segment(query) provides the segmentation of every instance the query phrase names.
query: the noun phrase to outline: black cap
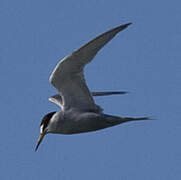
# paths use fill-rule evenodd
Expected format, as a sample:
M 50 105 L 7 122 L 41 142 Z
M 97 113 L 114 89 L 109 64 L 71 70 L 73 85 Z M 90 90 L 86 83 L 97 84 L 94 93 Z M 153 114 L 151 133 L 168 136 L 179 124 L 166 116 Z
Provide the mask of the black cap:
M 52 117 L 56 112 L 51 112 L 47 114 L 46 114 L 43 118 L 40 125 L 41 127 L 43 124 L 43 132 L 44 130 L 48 125 L 50 121 L 50 120 Z

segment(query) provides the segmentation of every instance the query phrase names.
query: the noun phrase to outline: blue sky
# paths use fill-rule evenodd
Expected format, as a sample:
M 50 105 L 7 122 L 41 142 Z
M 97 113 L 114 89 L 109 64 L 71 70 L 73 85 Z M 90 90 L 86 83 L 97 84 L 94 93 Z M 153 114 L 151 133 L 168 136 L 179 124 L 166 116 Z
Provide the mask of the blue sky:
M 167 179 L 181 180 L 181 147 L 180 143 L 181 121 L 180 101 L 181 95 L 181 20 L 180 1 L 158 0 L 149 1 L 141 0 L 134 1 L 128 0 L 115 0 L 111 1 L 103 0 L 93 0 L 89 1 L 83 0 L 56 0 L 52 1 L 44 0 L 37 1 L 11 0 L 0 0 L 0 9 L 1 26 L 0 31 L 0 66 L 1 98 L 0 104 L 1 110 L 1 129 L 0 133 L 1 141 L 0 152 L 1 156 L 0 167 L 0 179 L 6 180 L 15 179 L 21 180 L 44 179 L 63 179 L 68 180 L 77 179 L 82 180 L 103 179 L 107 180 L 114 179 L 122 179 L 126 180 L 137 179 L 156 180 Z M 128 123 L 100 131 L 78 135 L 47 135 L 36 153 L 34 149 L 39 135 L 39 124 L 44 114 L 59 109 L 55 105 L 48 101 L 48 97 L 57 92 L 48 82 L 49 75 L 59 60 L 99 34 L 118 25 L 133 22 L 131 26 L 116 36 L 96 57 L 92 63 L 87 66 L 85 73 L 88 85 L 91 90 L 122 90 L 129 91 L 129 95 L 96 98 L 96 102 L 103 107 L 106 113 L 123 116 L 147 116 L 156 117 L 154 121 Z

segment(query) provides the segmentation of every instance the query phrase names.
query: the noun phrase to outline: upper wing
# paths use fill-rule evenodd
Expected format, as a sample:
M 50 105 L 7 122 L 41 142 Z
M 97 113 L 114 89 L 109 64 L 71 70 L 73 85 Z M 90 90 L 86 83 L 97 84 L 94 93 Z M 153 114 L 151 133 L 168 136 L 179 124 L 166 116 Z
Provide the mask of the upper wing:
M 74 108 L 87 109 L 93 109 L 91 110 L 97 109 L 97 105 L 95 105 L 93 98 L 86 84 L 83 73 L 83 69 L 85 65 L 89 63 L 101 48 L 108 42 L 119 32 L 124 29 L 129 25 L 132 23 L 128 23 L 115 28 L 108 31 L 100 35 L 86 44 L 84 45 L 79 49 L 75 51 L 70 55 L 62 59 L 57 65 L 52 73 L 50 77 L 50 81 L 53 86 L 59 91 L 62 97 L 63 101 L 63 108 L 66 109 L 74 107 Z
M 49 98 L 48 100 L 54 103 L 60 107 L 63 108 L 62 102 L 62 98 L 60 94 L 55 94 L 57 95 L 54 95 L 50 97 Z
M 101 96 L 116 95 L 125 94 L 128 92 L 122 91 L 108 91 L 104 92 L 91 92 L 92 96 Z M 50 101 L 56 104 L 62 108 L 63 108 L 62 102 L 62 98 L 60 94 L 57 94 L 52 96 L 49 98 L 49 102 Z

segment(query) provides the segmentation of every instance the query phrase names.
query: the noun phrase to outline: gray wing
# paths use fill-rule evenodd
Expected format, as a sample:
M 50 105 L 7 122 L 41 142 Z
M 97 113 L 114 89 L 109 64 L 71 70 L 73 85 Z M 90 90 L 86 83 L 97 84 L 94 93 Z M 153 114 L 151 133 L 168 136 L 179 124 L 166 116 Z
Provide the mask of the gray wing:
M 122 91 L 108 91 L 104 92 L 91 92 L 92 96 L 101 96 L 116 95 L 125 94 L 128 92 Z M 52 96 L 49 98 L 49 102 L 50 101 L 54 103 L 62 108 L 63 108 L 62 102 L 62 98 L 60 94 L 57 94 Z
M 63 109 L 75 108 L 84 109 L 90 109 L 92 110 L 97 109 L 97 105 L 96 105 L 90 92 L 87 86 L 84 78 L 83 69 L 87 63 L 88 64 L 91 61 L 100 49 L 107 43 L 119 32 L 124 29 L 129 25 L 132 23 L 128 23 L 115 28 L 108 31 L 100 35 L 86 44 L 82 46 L 82 47 L 75 51 L 70 55 L 62 59 L 57 65 L 52 73 L 50 77 L 50 83 L 58 90 L 62 97 L 63 102 L 62 104 Z
M 63 108 L 63 104 L 61 95 L 59 94 L 55 94 L 57 95 L 54 95 L 50 97 L 49 98 L 48 100 L 54 103 L 60 107 Z

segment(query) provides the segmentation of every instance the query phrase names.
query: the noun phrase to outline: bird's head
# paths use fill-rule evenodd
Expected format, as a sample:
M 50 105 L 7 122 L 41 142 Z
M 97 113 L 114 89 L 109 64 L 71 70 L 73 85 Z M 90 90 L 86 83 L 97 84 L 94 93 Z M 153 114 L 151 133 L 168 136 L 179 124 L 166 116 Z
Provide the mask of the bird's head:
M 51 121 L 50 121 L 52 117 L 56 112 L 52 112 L 47 114 L 43 117 L 43 118 L 40 125 L 40 134 L 37 145 L 36 146 L 35 150 L 36 152 L 45 135 L 50 132 L 49 129 L 50 125 L 49 127 Z

